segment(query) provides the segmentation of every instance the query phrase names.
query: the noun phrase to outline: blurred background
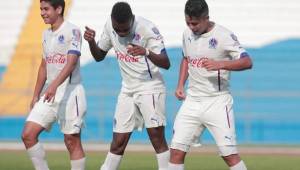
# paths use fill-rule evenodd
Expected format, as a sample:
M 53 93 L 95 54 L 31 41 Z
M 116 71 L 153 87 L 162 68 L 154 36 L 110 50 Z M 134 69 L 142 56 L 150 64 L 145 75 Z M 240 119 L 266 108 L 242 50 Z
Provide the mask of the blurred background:
M 291 145 L 300 144 L 300 24 L 300 1 L 292 0 L 234 0 L 207 0 L 210 10 L 210 19 L 228 28 L 234 32 L 252 57 L 254 65 L 252 70 L 240 72 L 232 72 L 231 90 L 234 98 L 234 104 L 238 142 L 242 144 L 268 144 Z M 42 30 L 48 27 L 43 22 L 40 16 L 39 1 L 35 0 L 0 0 L 0 122 L 0 142 L 20 142 L 20 135 L 28 112 L 42 52 L 41 45 Z M 83 40 L 81 63 L 81 72 L 87 96 L 88 110 L 86 117 L 86 126 L 82 134 L 83 141 L 92 142 L 109 143 L 112 138 L 112 123 L 117 97 L 121 84 L 121 79 L 117 62 L 113 52 L 101 63 L 94 62 L 88 48 L 88 44 Z M 166 82 L 167 92 L 166 113 L 167 117 L 166 136 L 167 140 L 171 141 L 173 121 L 181 104 L 173 95 L 177 84 L 179 67 L 181 57 L 181 42 L 182 34 L 186 26 L 184 19 L 184 8 L 185 0 L 128 0 L 135 15 L 142 16 L 154 22 L 164 37 L 172 68 L 168 70 L 161 70 Z M 67 0 L 67 8 L 65 12 L 65 18 L 80 27 L 83 34 L 85 25 L 95 29 L 99 36 L 106 21 L 110 17 L 110 12 L 115 0 Z M 41 137 L 42 141 L 64 141 L 56 123 L 50 133 L 43 133 Z M 145 130 L 141 132 L 134 132 L 130 143 L 149 143 Z M 211 136 L 206 132 L 203 137 L 203 143 L 213 143 Z

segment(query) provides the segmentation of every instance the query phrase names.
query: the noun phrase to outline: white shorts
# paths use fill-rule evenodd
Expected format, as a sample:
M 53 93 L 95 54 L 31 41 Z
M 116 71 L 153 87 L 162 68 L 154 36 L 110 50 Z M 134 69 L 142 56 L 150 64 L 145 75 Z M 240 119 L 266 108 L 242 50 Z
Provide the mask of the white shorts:
M 114 117 L 114 122 L 113 131 L 119 133 L 126 133 L 131 132 L 135 129 L 141 130 L 145 126 L 146 128 L 150 128 L 162 126 L 166 126 L 165 109 L 165 103 L 166 93 L 140 94 L 133 94 L 133 95 L 126 93 L 121 92 L 118 97 L 118 100 Z
M 53 123 L 57 120 L 60 126 L 62 133 L 67 134 L 75 134 L 80 133 L 82 127 L 83 127 L 84 123 L 83 119 L 86 112 L 86 100 L 84 88 L 80 83 L 75 85 L 68 85 L 65 91 L 57 90 L 57 94 L 54 96 L 62 96 L 61 99 L 55 99 L 54 102 L 43 102 L 44 98 L 43 95 L 40 99 L 34 106 L 29 115 L 26 121 L 31 121 L 39 124 L 47 130 L 50 130 Z
M 234 118 L 233 109 L 233 100 L 231 94 L 227 94 L 215 97 L 210 97 L 206 98 L 202 101 L 194 101 L 188 98 L 184 101 L 176 117 L 174 124 L 174 132 L 172 141 L 171 148 L 178 149 L 183 151 L 188 152 L 190 147 L 201 135 L 206 128 L 207 128 L 212 135 L 216 142 L 218 146 L 232 146 L 236 145 L 236 139 Z

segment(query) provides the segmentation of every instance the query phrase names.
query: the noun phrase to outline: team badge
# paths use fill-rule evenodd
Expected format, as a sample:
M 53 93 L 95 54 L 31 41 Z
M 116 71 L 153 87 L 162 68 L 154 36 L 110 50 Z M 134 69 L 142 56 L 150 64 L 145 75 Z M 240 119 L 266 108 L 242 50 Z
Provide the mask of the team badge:
M 140 41 L 141 37 L 140 35 L 136 33 L 134 36 L 134 41 Z
M 238 41 L 237 36 L 233 34 L 230 35 L 231 37 L 234 41 Z
M 74 40 L 76 41 L 80 41 L 81 39 L 81 34 L 79 30 L 77 29 L 73 29 L 72 31 Z
M 61 44 L 65 43 L 64 42 L 64 36 L 62 35 L 61 34 L 58 38 L 58 42 Z
M 237 46 L 241 45 L 240 44 L 236 35 L 232 34 L 230 34 L 231 38 L 235 41 L 234 45 Z
M 209 48 L 213 49 L 217 49 L 216 48 L 218 44 L 217 40 L 215 38 L 211 38 L 209 41 Z
M 153 27 L 152 30 L 154 33 L 155 34 L 159 35 L 160 34 L 159 30 L 155 27 Z
M 192 42 L 192 38 L 190 37 L 188 37 L 189 42 L 191 43 Z

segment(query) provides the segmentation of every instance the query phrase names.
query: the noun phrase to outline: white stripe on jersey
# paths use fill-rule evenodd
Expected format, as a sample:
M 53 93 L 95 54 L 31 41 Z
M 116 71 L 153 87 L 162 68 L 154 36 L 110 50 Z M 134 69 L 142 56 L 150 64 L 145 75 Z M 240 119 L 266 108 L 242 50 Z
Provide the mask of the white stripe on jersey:
M 202 61 L 205 59 L 221 60 L 224 61 L 239 59 L 242 54 L 246 53 L 245 49 L 241 46 L 236 37 L 232 32 L 223 27 L 219 25 L 215 24 L 214 28 L 210 32 L 200 35 L 201 36 L 194 35 L 190 29 L 186 29 L 183 35 L 183 56 L 188 58 L 188 63 L 189 83 L 187 92 L 188 96 L 189 96 L 196 100 L 202 97 L 211 96 L 215 96 L 223 94 L 229 93 L 229 87 L 230 71 L 225 70 L 213 71 L 208 71 L 202 67 Z
M 128 54 L 126 48 L 130 43 L 138 45 L 147 48 L 153 52 L 158 54 L 165 50 L 163 39 L 155 25 L 151 22 L 141 17 L 136 17 L 131 31 L 129 36 L 124 37 L 120 37 L 114 30 L 112 26 L 111 19 L 109 18 L 99 39 L 97 43 L 100 48 L 105 51 L 109 51 L 113 46 L 119 65 L 123 81 L 122 82 L 122 91 L 130 93 L 135 92 L 143 93 L 154 92 L 164 92 L 165 88 L 163 80 L 158 67 L 151 62 L 146 56 L 132 56 Z

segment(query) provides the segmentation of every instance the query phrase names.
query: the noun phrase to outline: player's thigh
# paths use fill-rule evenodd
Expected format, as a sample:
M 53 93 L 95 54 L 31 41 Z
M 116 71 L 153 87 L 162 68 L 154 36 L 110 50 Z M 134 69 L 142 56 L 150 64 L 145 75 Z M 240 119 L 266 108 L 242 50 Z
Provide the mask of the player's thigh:
M 171 148 L 173 149 L 177 149 L 186 152 L 188 152 L 190 147 L 198 138 L 205 128 L 200 121 L 199 117 L 200 113 L 200 108 L 196 107 L 199 103 L 186 100 L 185 100 L 182 105 L 175 119 L 173 130 L 173 138 L 171 144 Z
M 41 98 L 34 106 L 30 112 L 26 120 L 26 122 L 33 122 L 39 125 L 47 130 L 50 130 L 52 125 L 56 120 L 57 117 L 56 116 L 57 104 L 53 103 L 43 102 L 43 98 Z
M 131 132 L 134 130 L 135 126 L 135 114 L 137 111 L 137 109 L 133 101 L 133 99 L 132 95 L 129 95 L 121 92 L 118 97 L 118 101 L 117 101 L 115 113 L 114 117 L 113 132 L 120 133 L 126 133 Z
M 166 124 L 165 110 L 165 106 L 166 94 L 164 93 L 155 93 L 151 94 L 142 94 L 135 96 L 134 101 L 135 99 L 135 102 L 138 106 L 140 113 L 142 116 L 144 120 L 145 126 L 147 128 L 152 128 L 161 126 L 165 126 Z
M 80 132 L 84 125 L 84 119 L 87 107 L 86 102 L 85 90 L 84 89 L 82 85 L 76 85 L 75 87 L 70 90 L 66 90 L 66 91 L 65 95 L 69 95 L 63 99 L 60 104 L 58 112 L 58 122 L 60 126 L 61 130 L 64 134 L 75 134 L 80 133 Z
M 213 101 L 214 103 L 210 105 L 210 107 L 206 113 L 207 116 L 205 118 L 205 124 L 208 129 L 214 138 L 218 146 L 235 145 L 236 145 L 235 123 L 234 118 L 233 107 L 233 103 L 231 95 L 225 95 L 217 97 L 217 99 Z

